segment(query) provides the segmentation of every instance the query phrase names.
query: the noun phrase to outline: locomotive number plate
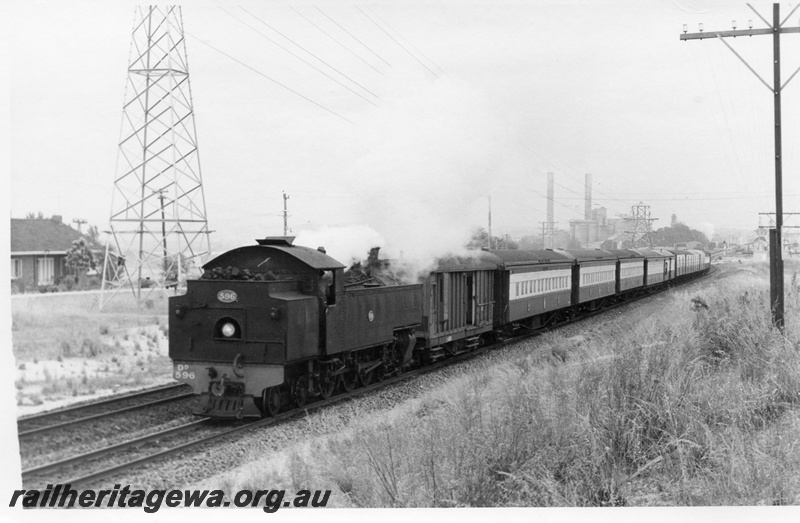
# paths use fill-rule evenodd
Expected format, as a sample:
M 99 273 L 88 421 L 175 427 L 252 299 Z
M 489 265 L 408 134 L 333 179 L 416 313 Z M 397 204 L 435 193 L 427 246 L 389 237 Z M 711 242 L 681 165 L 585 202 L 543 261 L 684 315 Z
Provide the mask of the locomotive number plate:
M 218 292 L 217 297 L 218 300 L 223 303 L 231 303 L 235 302 L 238 298 L 236 292 L 229 290 L 223 290 Z
M 195 380 L 195 373 L 191 369 L 189 365 L 181 364 L 174 364 L 174 375 L 175 379 L 180 380 Z

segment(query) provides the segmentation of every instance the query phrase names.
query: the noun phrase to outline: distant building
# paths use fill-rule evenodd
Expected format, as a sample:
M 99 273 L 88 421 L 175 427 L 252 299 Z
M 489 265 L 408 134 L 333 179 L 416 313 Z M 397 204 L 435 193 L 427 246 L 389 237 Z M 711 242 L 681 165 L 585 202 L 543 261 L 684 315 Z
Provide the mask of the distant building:
M 690 241 L 686 242 L 680 242 L 674 244 L 674 248 L 679 249 L 698 249 L 702 250 L 703 246 L 702 242 L 696 241 Z
M 62 222 L 61 216 L 56 215 L 45 219 L 10 219 L 11 292 L 22 292 L 34 290 L 46 285 L 57 285 L 68 272 L 66 256 L 74 241 L 84 237 L 81 233 Z
M 617 235 L 624 234 L 633 229 L 633 222 L 629 217 L 615 218 L 608 218 L 608 212 L 606 208 L 602 207 L 598 207 L 591 210 L 590 219 L 578 220 L 570 220 L 570 237 L 584 246 L 598 246 L 608 240 L 621 244 L 622 242 Z

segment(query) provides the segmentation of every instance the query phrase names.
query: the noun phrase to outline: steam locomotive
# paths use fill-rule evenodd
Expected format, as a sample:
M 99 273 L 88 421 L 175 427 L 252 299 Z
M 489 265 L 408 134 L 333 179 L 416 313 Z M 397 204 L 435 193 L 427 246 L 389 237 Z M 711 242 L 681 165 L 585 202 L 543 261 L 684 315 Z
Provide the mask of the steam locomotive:
M 294 237 L 272 237 L 227 252 L 205 264 L 202 278 L 188 281 L 186 294 L 169 298 L 169 354 L 174 366 L 174 379 L 191 385 L 201 400 L 196 414 L 221 418 L 273 416 L 286 407 L 302 407 L 315 397 L 328 398 L 338 390 L 348 392 L 357 387 L 514 335 L 520 329 L 537 329 L 575 317 L 625 299 L 703 274 L 710 269 L 710 255 L 697 250 L 513 250 L 475 251 L 473 256 L 444 259 L 417 284 L 402 284 L 386 273 L 374 252 L 366 266 L 345 272 L 345 266 L 327 255 L 325 250 L 293 245 Z

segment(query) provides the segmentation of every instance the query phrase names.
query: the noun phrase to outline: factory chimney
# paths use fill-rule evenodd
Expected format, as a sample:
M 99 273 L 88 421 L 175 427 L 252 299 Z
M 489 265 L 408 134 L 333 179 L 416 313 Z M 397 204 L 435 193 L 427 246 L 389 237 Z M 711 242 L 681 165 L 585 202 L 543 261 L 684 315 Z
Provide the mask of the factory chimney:
M 591 220 L 592 191 L 591 186 L 591 174 L 586 172 L 585 179 L 585 217 L 584 219 L 588 221 Z
M 548 233 L 552 233 L 554 226 L 554 173 L 548 171 L 547 176 L 547 229 Z

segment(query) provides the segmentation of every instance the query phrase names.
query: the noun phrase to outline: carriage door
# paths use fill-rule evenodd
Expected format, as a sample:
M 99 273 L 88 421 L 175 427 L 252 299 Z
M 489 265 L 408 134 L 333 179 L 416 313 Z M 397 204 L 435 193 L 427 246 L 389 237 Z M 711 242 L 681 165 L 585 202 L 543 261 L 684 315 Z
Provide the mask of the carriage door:
M 475 298 L 474 291 L 473 274 L 466 274 L 466 296 L 467 300 L 466 319 L 466 323 L 469 325 L 475 325 Z

